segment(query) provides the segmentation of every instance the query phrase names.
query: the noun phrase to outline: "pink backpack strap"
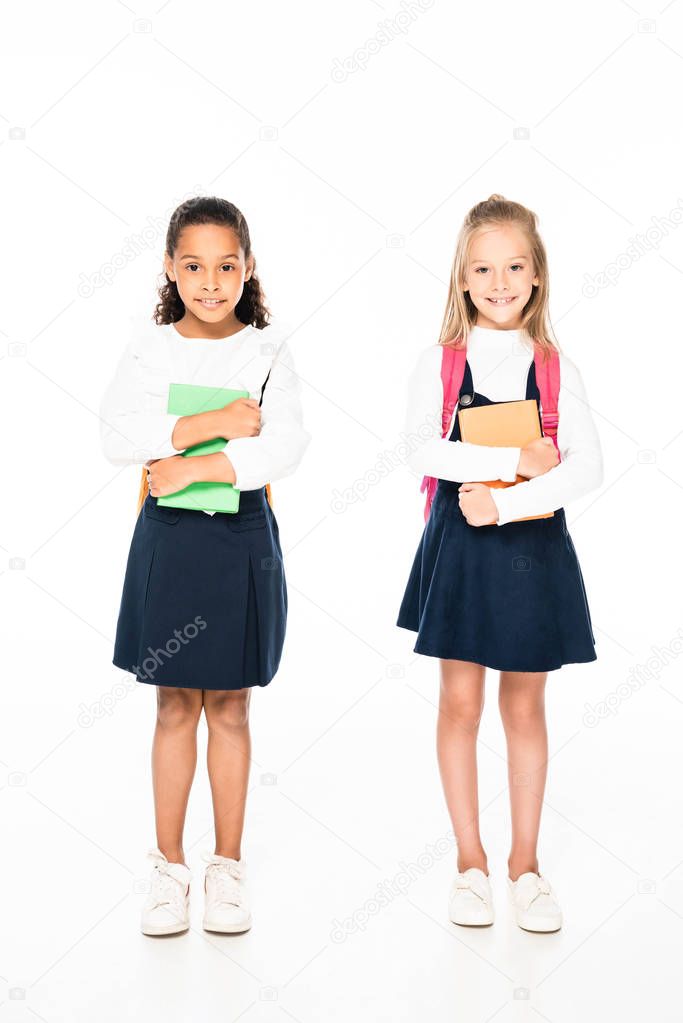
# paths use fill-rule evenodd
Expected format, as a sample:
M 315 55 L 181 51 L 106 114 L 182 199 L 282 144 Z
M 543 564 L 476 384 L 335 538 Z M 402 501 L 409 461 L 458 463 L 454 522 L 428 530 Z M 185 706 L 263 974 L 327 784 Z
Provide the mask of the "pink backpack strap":
M 534 359 L 536 379 L 540 394 L 541 416 L 544 435 L 552 438 L 557 449 L 558 405 L 560 386 L 560 363 L 559 354 L 556 349 L 552 349 L 547 358 L 542 347 L 536 343 Z
M 453 413 L 459 397 L 459 393 L 464 375 L 467 355 L 465 346 L 459 348 L 443 345 L 442 350 L 441 375 L 443 398 L 441 431 L 443 439 L 447 436 Z M 438 480 L 433 477 L 425 476 L 420 487 L 421 492 L 427 491 L 427 495 L 424 514 L 425 522 L 428 518 L 435 494 Z

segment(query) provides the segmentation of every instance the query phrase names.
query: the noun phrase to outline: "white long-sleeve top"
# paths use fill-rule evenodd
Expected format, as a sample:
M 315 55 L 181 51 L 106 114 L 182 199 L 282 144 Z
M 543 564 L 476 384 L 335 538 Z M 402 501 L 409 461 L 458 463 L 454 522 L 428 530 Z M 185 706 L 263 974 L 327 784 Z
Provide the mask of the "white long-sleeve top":
M 261 330 L 249 325 L 226 339 L 184 338 L 172 324 L 162 325 L 131 317 L 131 335 L 100 405 L 100 436 L 105 457 L 114 465 L 144 464 L 149 461 L 179 454 L 185 449 L 175 449 L 171 440 L 174 428 L 180 416 L 167 413 L 169 383 L 192 384 L 249 391 L 249 398 L 260 400 L 262 386 L 268 377 L 261 405 L 261 428 L 258 436 L 230 439 L 224 452 L 234 467 L 237 490 L 253 490 L 290 474 L 296 469 L 311 438 L 303 427 L 300 397 L 300 384 L 283 328 L 274 323 Z
M 560 353 L 560 382 L 557 442 L 561 457 L 560 463 L 542 475 L 508 488 L 491 488 L 491 494 L 498 510 L 498 526 L 519 518 L 555 511 L 601 485 L 603 478 L 603 464 L 599 438 L 589 407 L 581 375 L 573 362 Z M 521 450 L 515 447 L 492 447 L 448 440 L 458 408 L 454 412 L 446 439 L 440 434 L 443 397 L 441 377 L 442 347 L 436 343 L 423 351 L 409 380 L 406 425 L 412 448 L 406 460 L 411 470 L 419 476 L 425 475 L 456 482 L 515 481 Z M 467 358 L 471 370 L 474 390 L 493 401 L 511 401 L 525 398 L 527 377 L 533 357 L 533 347 L 522 330 L 502 330 L 473 326 L 467 344 Z

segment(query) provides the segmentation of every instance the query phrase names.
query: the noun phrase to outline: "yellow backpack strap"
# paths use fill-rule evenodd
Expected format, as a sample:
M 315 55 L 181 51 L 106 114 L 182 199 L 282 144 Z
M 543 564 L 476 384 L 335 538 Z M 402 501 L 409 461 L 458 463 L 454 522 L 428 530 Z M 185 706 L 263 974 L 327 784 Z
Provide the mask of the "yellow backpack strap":
M 149 493 L 149 489 L 147 481 L 147 468 L 143 465 L 138 498 L 137 512 L 137 516 L 139 516 L 141 510 L 148 493 Z

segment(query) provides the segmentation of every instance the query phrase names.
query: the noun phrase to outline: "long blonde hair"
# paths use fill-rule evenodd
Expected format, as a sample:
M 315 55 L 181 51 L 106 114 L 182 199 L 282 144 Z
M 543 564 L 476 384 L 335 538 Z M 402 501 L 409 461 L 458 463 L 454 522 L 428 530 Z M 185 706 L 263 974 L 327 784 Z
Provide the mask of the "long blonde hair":
M 472 240 L 479 231 L 485 228 L 513 224 L 523 231 L 529 242 L 535 273 L 539 278 L 539 285 L 534 287 L 530 298 L 522 313 L 521 329 L 542 348 L 546 357 L 554 350 L 560 351 L 549 321 L 549 280 L 546 250 L 538 230 L 538 221 L 535 213 L 521 204 L 494 193 L 468 211 L 458 235 L 455 254 L 451 271 L 448 296 L 438 344 L 462 347 L 476 321 L 477 311 L 468 291 L 464 291 L 466 272 Z

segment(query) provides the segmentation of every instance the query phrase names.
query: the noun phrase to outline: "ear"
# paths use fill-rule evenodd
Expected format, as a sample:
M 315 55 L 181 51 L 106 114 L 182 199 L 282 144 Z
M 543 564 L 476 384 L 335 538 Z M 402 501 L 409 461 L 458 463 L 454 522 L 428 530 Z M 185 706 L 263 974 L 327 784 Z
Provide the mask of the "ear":
M 175 275 L 173 269 L 173 264 L 167 252 L 164 256 L 164 265 L 165 271 L 170 280 L 175 281 Z
M 252 254 L 247 261 L 245 271 L 245 276 L 244 278 L 245 282 L 251 278 L 254 271 L 255 265 L 255 260 Z

